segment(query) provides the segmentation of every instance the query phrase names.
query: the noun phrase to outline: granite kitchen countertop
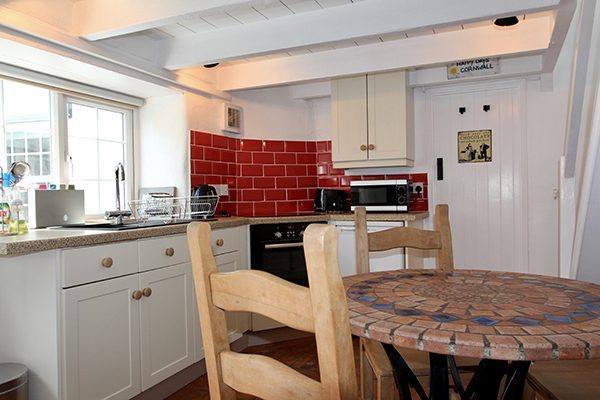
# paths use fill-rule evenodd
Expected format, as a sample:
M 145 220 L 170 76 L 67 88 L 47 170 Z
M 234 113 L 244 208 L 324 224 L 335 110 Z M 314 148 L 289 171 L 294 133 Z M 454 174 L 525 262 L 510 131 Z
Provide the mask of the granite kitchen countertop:
M 187 224 L 176 224 L 156 227 L 142 228 L 118 231 L 87 229 L 30 229 L 27 234 L 16 236 L 0 236 L 0 256 L 14 256 L 43 251 L 74 247 L 94 245 L 186 233 Z M 329 214 L 312 214 L 301 216 L 244 217 L 240 216 L 223 217 L 209 222 L 213 229 L 219 229 L 254 224 L 318 221 L 353 221 L 354 217 L 351 212 Z M 413 213 L 373 213 L 367 214 L 367 221 L 415 221 L 429 217 L 429 212 L 415 212 Z

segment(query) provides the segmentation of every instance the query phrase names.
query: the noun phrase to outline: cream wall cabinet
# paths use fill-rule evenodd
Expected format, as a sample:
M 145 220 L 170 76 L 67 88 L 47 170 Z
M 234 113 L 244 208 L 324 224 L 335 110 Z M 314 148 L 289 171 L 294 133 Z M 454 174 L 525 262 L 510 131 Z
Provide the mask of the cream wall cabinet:
M 334 168 L 353 168 L 403 166 L 414 167 L 414 119 L 412 90 L 407 86 L 408 74 L 405 70 L 395 72 L 365 75 L 331 80 L 332 136 L 332 158 Z

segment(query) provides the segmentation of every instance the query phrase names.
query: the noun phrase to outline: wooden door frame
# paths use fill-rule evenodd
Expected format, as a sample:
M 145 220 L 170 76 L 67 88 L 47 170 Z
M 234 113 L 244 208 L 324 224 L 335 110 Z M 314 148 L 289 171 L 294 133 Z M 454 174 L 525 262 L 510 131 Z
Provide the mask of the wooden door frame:
M 439 201 L 437 188 L 438 184 L 436 162 L 436 141 L 433 130 L 433 103 L 434 97 L 461 93 L 515 88 L 519 90 L 518 98 L 519 103 L 516 107 L 519 113 L 520 128 L 517 139 L 520 151 L 519 158 L 520 167 L 517 175 L 520 181 L 514 186 L 519 192 L 520 200 L 519 204 L 521 216 L 516 219 L 519 237 L 515 241 L 520 244 L 519 254 L 520 264 L 519 272 L 525 273 L 529 271 L 529 235 L 528 225 L 529 221 L 528 200 L 528 178 L 527 149 L 527 93 L 528 87 L 526 78 L 519 79 L 503 79 L 479 82 L 460 83 L 429 87 L 424 90 L 426 98 L 425 111 L 426 119 L 424 128 L 429 133 L 430 143 L 429 159 L 426 163 L 430 166 L 429 191 L 429 209 L 433 210 Z

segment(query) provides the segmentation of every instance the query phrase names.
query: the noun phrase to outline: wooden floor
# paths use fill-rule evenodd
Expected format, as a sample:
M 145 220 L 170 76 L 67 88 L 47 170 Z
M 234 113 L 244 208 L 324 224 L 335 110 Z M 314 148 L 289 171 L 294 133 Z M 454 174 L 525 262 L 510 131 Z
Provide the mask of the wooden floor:
M 300 372 L 314 379 L 319 379 L 319 371 L 317 361 L 316 345 L 314 337 L 305 338 L 258 346 L 250 347 L 243 351 L 244 353 L 263 354 L 274 358 L 290 366 Z M 167 398 L 167 400 L 208 400 L 210 397 L 206 374 L 202 376 L 177 392 Z M 358 353 L 358 338 L 353 340 L 357 374 L 358 379 L 359 364 Z M 256 397 L 243 394 L 238 394 L 237 398 L 240 400 L 250 400 L 257 399 Z

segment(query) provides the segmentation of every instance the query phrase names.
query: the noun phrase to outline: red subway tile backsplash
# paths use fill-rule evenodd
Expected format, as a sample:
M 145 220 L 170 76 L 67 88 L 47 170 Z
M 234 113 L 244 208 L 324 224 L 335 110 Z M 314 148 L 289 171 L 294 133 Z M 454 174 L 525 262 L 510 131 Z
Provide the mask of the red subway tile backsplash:
M 225 210 L 234 215 L 257 216 L 308 214 L 313 212 L 316 187 L 345 189 L 348 193 L 351 180 L 388 179 L 409 179 L 423 184 L 424 191 L 414 199 L 413 206 L 414 211 L 428 211 L 427 173 L 414 174 L 346 176 L 344 170 L 334 169 L 331 157 L 331 141 L 295 141 L 239 139 L 195 131 L 191 131 L 190 144 L 191 187 L 202 184 L 228 184 L 230 195 L 221 197 L 218 210 Z

